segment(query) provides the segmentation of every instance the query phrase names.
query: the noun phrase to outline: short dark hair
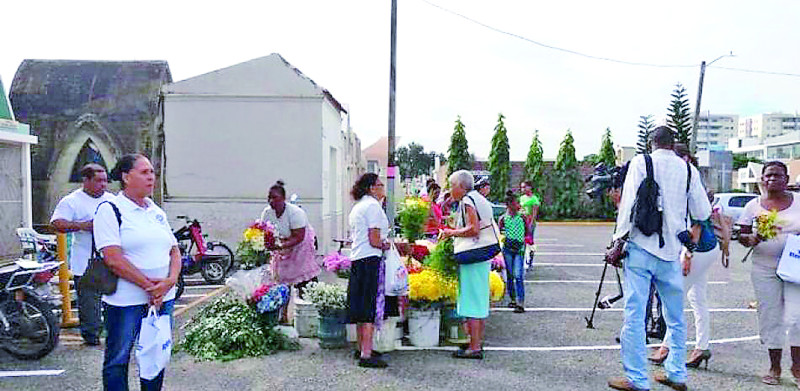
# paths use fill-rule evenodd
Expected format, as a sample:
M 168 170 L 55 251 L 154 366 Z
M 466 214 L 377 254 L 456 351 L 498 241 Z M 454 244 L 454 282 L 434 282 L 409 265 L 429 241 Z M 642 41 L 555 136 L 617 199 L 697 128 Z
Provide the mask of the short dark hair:
M 519 201 L 519 199 L 513 190 L 508 190 L 505 195 L 505 201 L 507 205 L 514 203 Z
M 277 180 L 275 184 L 274 184 L 270 187 L 269 192 L 276 191 L 284 198 L 286 198 L 285 183 L 280 179 L 278 180 Z
M 660 126 L 653 130 L 652 137 L 652 141 L 655 146 L 663 147 L 672 148 L 675 142 L 675 135 L 673 130 L 666 126 Z
M 145 158 L 144 154 L 140 154 L 127 154 L 122 156 L 117 162 L 115 166 L 110 173 L 110 179 L 116 181 L 120 181 L 122 189 L 125 189 L 125 184 L 122 180 L 122 173 L 128 173 L 132 170 L 135 165 L 136 161 L 141 158 Z
M 692 155 L 687 145 L 683 143 L 674 143 L 673 149 L 677 156 L 682 157 L 680 158 L 688 157 L 689 161 L 696 167 L 700 166 L 699 165 L 697 159 Z
M 775 160 L 773 161 L 769 161 L 765 163 L 764 164 L 762 168 L 762 175 L 765 173 L 767 168 L 770 167 L 777 167 L 781 168 L 784 172 L 785 175 L 788 176 L 788 169 L 786 165 L 782 162 Z
M 374 173 L 365 173 L 358 179 L 354 185 L 351 190 L 351 195 L 354 200 L 360 200 L 365 195 L 369 194 L 370 188 L 376 184 L 378 180 L 378 175 Z
M 93 179 L 96 173 L 102 172 L 106 172 L 106 169 L 102 166 L 98 164 L 94 163 L 89 163 L 82 167 L 80 171 L 81 177 L 85 180 L 89 180 Z
M 427 190 L 429 195 L 430 194 L 434 191 L 442 189 L 441 188 L 437 183 L 433 182 L 431 183 L 429 183 Z

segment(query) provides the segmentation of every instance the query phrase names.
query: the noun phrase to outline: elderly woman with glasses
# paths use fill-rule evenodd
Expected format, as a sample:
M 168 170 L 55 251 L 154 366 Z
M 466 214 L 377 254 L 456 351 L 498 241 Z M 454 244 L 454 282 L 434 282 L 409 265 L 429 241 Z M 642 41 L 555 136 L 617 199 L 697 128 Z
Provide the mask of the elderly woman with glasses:
M 489 314 L 490 297 L 489 286 L 489 277 L 491 262 L 490 257 L 483 261 L 459 265 L 459 285 L 457 303 L 457 311 L 459 316 L 467 319 L 466 324 L 467 332 L 470 336 L 470 343 L 454 353 L 454 358 L 483 359 L 482 343 L 485 329 L 485 320 Z M 467 247 L 478 242 L 482 229 L 493 229 L 493 217 L 491 203 L 480 193 L 474 189 L 474 180 L 472 174 L 464 169 L 453 173 L 449 178 L 452 198 L 460 203 L 456 217 L 456 229 L 443 229 L 439 239 L 454 238 L 454 245 L 455 249 Z

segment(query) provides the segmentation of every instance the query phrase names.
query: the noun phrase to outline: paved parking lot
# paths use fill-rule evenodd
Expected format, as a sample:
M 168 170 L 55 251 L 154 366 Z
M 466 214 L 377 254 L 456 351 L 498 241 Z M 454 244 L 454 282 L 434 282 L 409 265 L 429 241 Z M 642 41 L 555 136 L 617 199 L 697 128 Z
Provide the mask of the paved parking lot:
M 537 233 L 539 250 L 535 266 L 527 272 L 527 313 L 515 314 L 499 305 L 493 309 L 487 325 L 486 359 L 482 361 L 453 360 L 446 348 L 419 350 L 410 348 L 388 354 L 390 368 L 386 370 L 358 369 L 347 350 L 321 350 L 313 339 L 302 340 L 302 351 L 280 353 L 266 357 L 228 362 L 198 362 L 183 353 L 174 355 L 166 380 L 166 389 L 179 390 L 200 389 L 209 390 L 336 389 L 378 389 L 385 390 L 427 389 L 606 390 L 606 377 L 622 374 L 616 337 L 622 320 L 621 301 L 613 309 L 597 312 L 593 329 L 587 329 L 584 318 L 589 315 L 602 270 L 602 253 L 613 229 L 611 225 L 541 225 Z M 795 388 L 788 374 L 788 353 L 785 359 L 784 386 L 770 387 L 759 383 L 759 377 L 767 367 L 767 358 L 757 339 L 756 314 L 748 305 L 754 298 L 749 278 L 750 265 L 739 262 L 745 251 L 737 245 L 733 250 L 730 270 L 715 264 L 709 275 L 709 301 L 712 309 L 712 357 L 708 370 L 690 370 L 690 388 L 697 390 L 775 390 Z M 0 353 L 0 370 L 64 369 L 62 375 L 18 378 L 0 378 L 0 389 L 93 390 L 99 387 L 102 350 L 64 342 L 52 354 L 38 362 L 20 362 Z M 609 278 L 601 295 L 616 294 L 616 287 Z M 694 339 L 693 318 L 687 313 L 689 342 Z M 206 288 L 187 289 L 189 295 L 202 295 Z M 194 310 L 178 318 L 178 330 Z M 653 390 L 668 389 L 653 383 Z

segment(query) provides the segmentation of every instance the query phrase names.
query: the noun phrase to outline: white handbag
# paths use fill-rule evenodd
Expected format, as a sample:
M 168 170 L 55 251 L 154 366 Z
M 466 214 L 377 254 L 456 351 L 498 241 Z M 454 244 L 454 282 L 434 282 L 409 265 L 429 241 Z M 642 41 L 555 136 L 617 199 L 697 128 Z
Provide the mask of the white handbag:
M 800 284 L 800 235 L 788 235 L 786 241 L 778 266 L 776 273 L 782 281 Z
M 455 256 L 459 264 L 467 264 L 480 262 L 492 259 L 496 255 L 500 252 L 499 239 L 493 221 L 490 215 L 490 223 L 481 227 L 478 237 L 458 237 L 454 238 L 454 250 Z M 466 212 L 463 200 L 459 208 L 459 214 L 462 220 L 462 224 L 466 227 Z M 477 206 L 471 196 L 465 196 L 471 198 L 477 213 Z M 481 221 L 480 213 L 478 213 L 478 220 Z

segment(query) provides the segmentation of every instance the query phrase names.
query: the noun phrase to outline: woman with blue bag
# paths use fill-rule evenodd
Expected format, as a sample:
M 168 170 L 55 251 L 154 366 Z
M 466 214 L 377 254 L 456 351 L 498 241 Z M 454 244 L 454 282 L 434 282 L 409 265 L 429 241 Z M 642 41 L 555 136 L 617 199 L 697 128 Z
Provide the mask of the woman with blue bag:
M 500 248 L 493 224 L 492 206 L 486 198 L 473 188 L 475 179 L 469 171 L 459 170 L 450 175 L 449 180 L 452 198 L 460 203 L 456 215 L 456 229 L 442 229 L 439 240 L 454 237 L 454 255 L 459 264 L 459 285 L 457 301 L 457 315 L 466 319 L 466 328 L 470 338 L 470 343 L 454 353 L 454 358 L 471 359 L 484 359 L 482 344 L 485 327 L 485 321 L 489 314 L 490 297 L 489 278 L 492 258 L 500 252 Z

